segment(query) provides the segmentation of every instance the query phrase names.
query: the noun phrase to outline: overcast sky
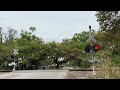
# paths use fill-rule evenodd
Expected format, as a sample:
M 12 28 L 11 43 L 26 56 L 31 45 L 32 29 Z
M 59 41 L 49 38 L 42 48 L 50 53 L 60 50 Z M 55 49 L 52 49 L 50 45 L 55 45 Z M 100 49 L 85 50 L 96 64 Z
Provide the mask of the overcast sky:
M 45 42 L 52 41 L 60 42 L 65 38 L 72 38 L 72 37 L 75 33 L 79 33 L 83 31 L 87 31 L 89 30 L 88 26 L 91 25 L 92 29 L 98 31 L 99 26 L 97 21 L 96 20 L 97 18 L 95 16 L 96 12 L 94 11 L 0 11 L 0 27 L 3 27 L 4 32 L 8 31 L 7 30 L 6 28 L 10 26 L 18 31 L 19 34 L 21 32 L 21 28 L 23 30 L 29 30 L 29 27 L 32 26 L 36 27 L 37 30 L 36 30 L 34 34 L 39 37 L 42 38 Z

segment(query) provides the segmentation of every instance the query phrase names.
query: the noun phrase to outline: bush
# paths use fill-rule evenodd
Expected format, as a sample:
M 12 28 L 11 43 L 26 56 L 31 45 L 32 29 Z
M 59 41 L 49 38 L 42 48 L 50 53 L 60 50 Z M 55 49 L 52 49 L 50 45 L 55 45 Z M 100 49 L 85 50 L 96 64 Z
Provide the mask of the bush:
M 80 65 L 81 68 L 89 68 L 91 65 L 92 64 L 86 61 L 81 60 Z

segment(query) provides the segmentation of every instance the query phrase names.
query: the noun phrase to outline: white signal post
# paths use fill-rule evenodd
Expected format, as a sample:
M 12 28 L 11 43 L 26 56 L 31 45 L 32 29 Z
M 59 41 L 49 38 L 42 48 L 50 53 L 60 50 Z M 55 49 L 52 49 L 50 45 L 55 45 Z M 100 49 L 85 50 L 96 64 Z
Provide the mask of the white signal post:
M 96 39 L 95 41 L 94 36 L 92 36 L 91 30 L 91 26 L 89 26 L 90 32 L 89 33 L 89 37 L 87 41 L 89 40 L 90 44 L 90 46 L 93 46 L 92 41 L 96 42 Z M 93 75 L 92 73 L 93 76 L 96 75 L 95 71 L 94 62 L 93 63 L 92 62 L 93 70 Z M 95 53 L 92 49 L 90 52 L 92 55 L 92 60 L 94 61 L 94 54 Z
M 16 60 L 15 56 L 18 55 L 18 49 L 16 49 L 16 45 L 13 53 L 14 57 L 14 64 L 13 71 L 15 71 L 16 64 L 15 61 Z

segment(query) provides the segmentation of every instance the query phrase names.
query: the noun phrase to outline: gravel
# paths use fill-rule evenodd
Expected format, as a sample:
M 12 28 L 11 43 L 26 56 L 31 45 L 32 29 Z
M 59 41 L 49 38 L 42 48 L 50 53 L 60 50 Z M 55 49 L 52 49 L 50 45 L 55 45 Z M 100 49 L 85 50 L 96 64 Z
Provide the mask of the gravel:
M 88 79 L 88 77 L 92 75 L 92 71 L 69 71 L 68 75 L 68 79 Z

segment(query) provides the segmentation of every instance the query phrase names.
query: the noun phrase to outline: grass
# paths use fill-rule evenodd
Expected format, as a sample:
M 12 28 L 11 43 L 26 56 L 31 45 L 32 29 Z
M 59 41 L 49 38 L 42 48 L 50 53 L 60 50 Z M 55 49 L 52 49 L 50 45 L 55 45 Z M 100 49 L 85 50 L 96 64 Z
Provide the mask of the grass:
M 99 79 L 120 79 L 120 68 L 115 66 L 115 64 L 114 66 L 109 58 L 103 60 L 104 62 L 100 64 L 99 63 L 96 67 L 97 72 L 96 70 L 96 78 Z

